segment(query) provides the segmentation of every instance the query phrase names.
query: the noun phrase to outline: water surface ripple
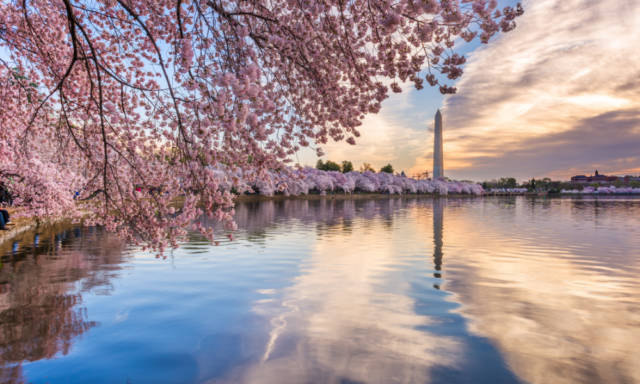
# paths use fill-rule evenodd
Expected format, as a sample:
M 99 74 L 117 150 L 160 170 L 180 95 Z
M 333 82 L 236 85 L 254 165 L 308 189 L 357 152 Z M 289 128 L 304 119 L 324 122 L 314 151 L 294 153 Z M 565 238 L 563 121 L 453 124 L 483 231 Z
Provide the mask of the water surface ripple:
M 73 227 L 63 224 L 36 230 L 0 246 L 0 383 L 234 383 L 245 384 L 352 383 L 640 383 L 640 198 L 424 198 L 400 197 L 381 200 L 295 200 L 237 204 L 238 240 L 213 247 L 197 234 L 165 259 L 124 246 L 100 228 Z

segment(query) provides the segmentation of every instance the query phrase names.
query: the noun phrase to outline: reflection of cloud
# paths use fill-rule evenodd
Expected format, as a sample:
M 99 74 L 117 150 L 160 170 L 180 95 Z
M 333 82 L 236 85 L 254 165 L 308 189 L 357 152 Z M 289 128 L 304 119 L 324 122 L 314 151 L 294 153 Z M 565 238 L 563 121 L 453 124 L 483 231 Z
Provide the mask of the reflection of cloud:
M 640 284 L 637 279 L 640 263 L 633 251 L 640 248 L 640 240 L 634 231 L 640 224 L 637 201 L 614 197 L 597 200 L 581 199 L 434 199 L 408 198 L 350 201 L 290 201 L 286 204 L 237 204 L 239 215 L 255 225 L 246 238 L 259 240 L 260 226 L 270 228 L 265 235 L 271 239 L 277 233 L 287 233 L 287 242 L 305 232 L 303 249 L 313 248 L 311 257 L 300 262 L 300 274 L 288 288 L 257 290 L 251 323 L 233 343 L 218 343 L 224 348 L 233 345 L 243 350 L 242 358 L 233 357 L 223 372 L 214 369 L 220 356 L 202 352 L 198 357 L 203 383 L 356 383 L 465 382 L 438 375 L 443 371 L 463 371 L 468 382 L 516 382 L 515 376 L 491 381 L 470 367 L 480 365 L 493 372 L 503 367 L 503 362 L 524 382 L 551 384 L 598 382 L 640 383 L 640 373 L 636 362 L 640 349 Z M 452 325 L 437 313 L 441 304 L 422 300 L 425 288 L 434 293 L 433 284 L 450 294 L 445 299 L 456 303 L 453 317 L 463 316 L 458 333 L 440 328 Z M 409 254 L 416 254 L 426 270 L 415 270 Z M 474 338 L 488 341 L 492 347 L 474 345 Z M 421 304 L 432 305 L 436 312 L 421 310 Z
M 260 289 L 256 291 L 256 292 L 260 294 L 269 295 L 276 293 L 277 292 L 273 289 Z
M 469 331 L 492 341 L 500 351 L 514 373 L 527 382 L 540 384 L 587 383 L 640 383 L 640 370 L 637 365 L 640 348 L 640 287 L 637 278 L 640 265 L 633 252 L 639 245 L 632 232 L 626 234 L 619 223 L 624 222 L 632 228 L 638 223 L 636 203 L 616 210 L 598 208 L 597 204 L 565 201 L 550 207 L 523 206 L 524 200 L 510 207 L 512 220 L 506 224 L 501 216 L 492 217 L 467 214 L 465 220 L 445 221 L 446 242 L 449 246 L 448 253 L 456 253 L 456 266 L 446 270 L 444 288 L 454 294 L 454 300 L 462 305 L 458 311 L 469 320 Z M 563 214 L 562 223 L 553 220 Z
M 268 360 L 270 355 L 274 349 L 279 336 L 284 332 L 287 325 L 287 317 L 292 314 L 299 311 L 299 308 L 295 305 L 285 301 L 282 301 L 282 307 L 290 308 L 290 311 L 281 313 L 271 320 L 270 323 L 273 327 L 269 335 L 269 341 L 266 348 L 265 352 L 261 360 L 263 363 Z M 256 303 L 259 304 L 263 304 L 267 302 L 261 300 Z
M 463 353 L 462 344 L 453 337 L 434 334 L 419 328 L 436 323 L 431 317 L 415 314 L 416 299 L 405 295 L 412 288 L 396 276 L 397 246 L 393 241 L 380 241 L 380 236 L 386 232 L 381 228 L 393 225 L 393 218 L 377 216 L 388 208 L 391 212 L 397 202 L 390 200 L 383 202 L 363 202 L 359 205 L 370 213 L 352 219 L 348 217 L 354 202 L 342 202 L 334 205 L 347 215 L 336 214 L 336 219 L 318 226 L 317 233 L 321 240 L 311 245 L 314 250 L 312 258 L 304 262 L 302 275 L 296 278 L 293 285 L 280 293 L 280 299 L 270 301 L 260 300 L 255 302 L 254 311 L 270 319 L 271 331 L 263 359 L 237 367 L 222 381 L 215 380 L 211 383 L 348 383 L 404 383 L 429 382 L 432 370 L 438 367 L 456 368 Z M 416 228 L 407 226 L 404 230 L 410 231 Z M 431 243 L 432 239 L 425 237 L 424 242 Z
M 129 310 L 127 310 L 123 312 L 125 313 L 121 313 L 121 311 L 118 311 L 115 316 L 113 324 L 116 324 L 127 320 L 129 315 Z
M 640 22 L 640 3 L 634 0 L 610 1 L 584 0 L 537 0 L 525 2 L 526 14 L 519 20 L 517 29 L 473 53 L 462 79 L 458 84 L 459 94 L 444 100 L 446 162 L 453 175 L 464 173 L 477 179 L 511 175 L 521 178 L 549 175 L 565 177 L 575 172 L 583 173 L 595 167 L 607 173 L 638 172 L 638 118 L 640 114 L 640 97 L 637 92 L 640 75 L 640 56 L 637 52 L 638 26 Z M 634 159 L 635 165 L 627 164 Z

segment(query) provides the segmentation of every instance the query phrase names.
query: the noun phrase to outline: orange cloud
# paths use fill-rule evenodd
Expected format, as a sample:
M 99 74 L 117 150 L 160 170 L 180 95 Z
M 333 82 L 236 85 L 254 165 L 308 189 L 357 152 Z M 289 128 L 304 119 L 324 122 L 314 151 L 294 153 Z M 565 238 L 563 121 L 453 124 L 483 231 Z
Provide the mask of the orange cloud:
M 592 172 L 596 169 L 605 174 L 627 174 L 640 172 L 640 95 L 640 54 L 636 49 L 640 22 L 640 3 L 634 0 L 611 1 L 579 0 L 530 0 L 525 3 L 526 14 L 519 19 L 517 28 L 471 53 L 462 79 L 457 83 L 458 93 L 443 100 L 433 88 L 418 92 L 410 89 L 385 101 L 380 115 L 366 117 L 361 131 L 363 135 L 355 148 L 343 143 L 332 143 L 324 147 L 327 157 L 335 161 L 350 160 L 357 166 L 364 161 L 372 163 L 378 168 L 390 161 L 396 169 L 414 173 L 432 169 L 432 136 L 433 116 L 442 101 L 445 132 L 445 173 L 451 178 L 481 180 L 510 176 L 522 180 L 534 177 L 568 178 L 573 175 Z M 315 163 L 317 159 L 305 152 L 300 155 L 301 162 Z

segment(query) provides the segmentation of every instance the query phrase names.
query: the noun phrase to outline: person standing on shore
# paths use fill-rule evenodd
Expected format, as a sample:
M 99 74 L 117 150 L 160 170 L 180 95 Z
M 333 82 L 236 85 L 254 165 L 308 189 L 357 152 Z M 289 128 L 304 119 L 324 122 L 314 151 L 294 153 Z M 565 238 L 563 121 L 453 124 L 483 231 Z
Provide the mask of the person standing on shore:
M 1 209 L 0 210 L 0 230 L 11 230 L 5 226 L 9 225 L 13 225 L 13 224 L 10 220 L 9 214 L 7 210 Z
M 8 187 L 7 186 L 4 181 L 0 181 L 0 203 L 5 204 L 9 206 L 13 205 L 13 200 L 10 192 Z

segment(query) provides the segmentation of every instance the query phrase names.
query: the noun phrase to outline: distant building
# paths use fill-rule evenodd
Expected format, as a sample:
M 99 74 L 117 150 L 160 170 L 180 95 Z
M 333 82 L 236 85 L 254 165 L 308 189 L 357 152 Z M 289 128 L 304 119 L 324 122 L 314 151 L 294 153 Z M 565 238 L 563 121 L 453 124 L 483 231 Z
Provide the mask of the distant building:
M 636 176 L 628 175 L 624 177 L 624 180 L 625 182 L 630 181 L 640 182 L 640 177 Z
M 571 177 L 571 182 L 578 183 L 596 183 L 607 184 L 615 181 L 621 178 L 614 176 L 610 176 L 602 175 L 596 170 L 594 175 L 589 176 L 583 175 L 579 175 Z M 627 182 L 629 181 L 629 177 L 624 177 L 624 181 Z

